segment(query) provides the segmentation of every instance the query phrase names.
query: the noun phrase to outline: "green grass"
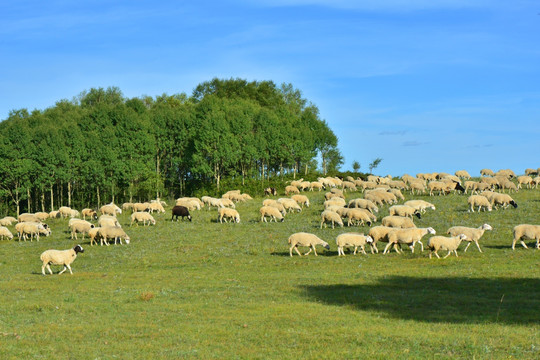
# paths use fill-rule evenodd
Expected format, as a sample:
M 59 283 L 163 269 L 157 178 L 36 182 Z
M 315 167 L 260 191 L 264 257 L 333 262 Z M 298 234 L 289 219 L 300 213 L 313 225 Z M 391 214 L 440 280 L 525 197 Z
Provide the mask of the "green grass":
M 427 258 L 427 252 L 397 254 L 337 257 L 335 237 L 342 232 L 355 231 L 368 232 L 368 228 L 319 229 L 323 193 L 309 193 L 313 206 L 299 214 L 288 214 L 284 223 L 260 224 L 258 217 L 261 198 L 237 206 L 243 221 L 239 224 L 216 224 L 216 212 L 204 209 L 193 213 L 193 222 L 170 223 L 170 212 L 159 216 L 156 227 L 129 227 L 128 214 L 119 218 L 133 241 L 130 245 L 102 247 L 79 241 L 85 249 L 72 266 L 74 274 L 42 276 L 39 254 L 48 248 L 65 249 L 74 246 L 67 232 L 67 221 L 49 221 L 54 235 L 39 242 L 0 241 L 0 359 L 119 359 L 180 358 L 310 359 L 333 358 L 407 359 L 414 358 L 536 359 L 540 357 L 540 250 L 510 249 L 513 226 L 522 223 L 540 223 L 540 190 L 523 190 L 513 196 L 519 204 L 519 208 L 480 213 L 468 213 L 465 195 L 439 197 L 415 196 L 432 202 L 438 207 L 416 222 L 418 226 L 433 226 L 441 235 L 452 225 L 481 226 L 485 221 L 495 228 L 481 239 L 482 255 L 472 244 L 467 252 L 441 260 Z M 289 257 L 287 237 L 297 231 L 313 232 L 330 243 L 331 251 L 318 250 L 321 256 Z M 388 207 L 383 207 L 379 219 L 388 213 Z M 360 197 L 359 192 L 346 198 Z

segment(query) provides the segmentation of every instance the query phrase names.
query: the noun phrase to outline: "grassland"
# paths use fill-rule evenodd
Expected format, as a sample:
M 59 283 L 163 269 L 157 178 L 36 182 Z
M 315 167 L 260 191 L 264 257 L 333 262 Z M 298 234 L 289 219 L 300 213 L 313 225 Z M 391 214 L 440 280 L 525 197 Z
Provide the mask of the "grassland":
M 513 226 L 522 223 L 540 223 L 540 190 L 522 190 L 513 196 L 519 204 L 518 208 L 482 213 L 467 213 L 466 195 L 452 195 L 443 197 L 415 196 L 432 202 L 438 207 L 416 222 L 418 226 L 433 226 L 440 234 L 453 225 L 478 226 L 486 222 L 495 228 L 481 239 L 482 254 L 472 245 L 467 252 L 445 260 L 429 259 L 427 253 L 354 256 L 338 257 L 334 237 L 345 231 L 368 231 L 367 227 L 356 229 L 318 229 L 323 193 L 309 193 L 313 206 L 299 214 L 288 215 L 284 223 L 260 224 L 258 216 L 261 198 L 237 206 L 242 217 L 241 224 L 218 224 L 215 211 L 202 210 L 193 214 L 193 222 L 170 223 L 170 212 L 157 216 L 158 223 L 154 228 L 128 227 L 128 214 L 119 217 L 132 239 L 132 244 L 106 247 L 90 246 L 87 241 L 78 241 L 86 248 L 73 265 L 74 275 L 42 276 L 39 254 L 49 248 L 65 249 L 74 245 L 67 232 L 67 220 L 49 221 L 53 235 L 38 242 L 1 241 L 0 249 L 0 359 L 143 359 L 195 358 L 296 359 L 345 359 L 354 358 L 387 359 L 434 358 L 451 359 L 540 359 L 540 250 L 510 249 Z M 320 256 L 288 257 L 287 237 L 297 231 L 312 232 L 331 243 L 331 251 L 320 251 Z M 379 217 L 389 213 L 385 207 Z

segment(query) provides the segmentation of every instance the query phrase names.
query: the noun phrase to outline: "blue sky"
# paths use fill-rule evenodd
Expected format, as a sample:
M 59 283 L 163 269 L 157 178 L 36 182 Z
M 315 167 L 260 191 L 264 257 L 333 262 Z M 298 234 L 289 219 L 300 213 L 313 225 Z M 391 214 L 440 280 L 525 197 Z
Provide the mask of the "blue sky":
M 359 161 L 365 171 L 373 158 L 384 158 L 376 173 L 398 176 L 407 173 L 466 170 L 475 176 L 483 166 L 495 169 L 510 168 L 520 174 L 528 167 L 540 168 L 540 2 L 524 0 L 503 1 L 471 0 L 381 0 L 377 1 L 321 0 L 135 1 L 22 1 L 0 3 L 0 119 L 5 119 L 13 108 L 45 109 L 61 99 L 69 99 L 93 87 L 118 86 L 127 97 L 191 92 L 198 83 L 217 77 L 292 83 L 305 97 L 319 107 L 321 114 L 339 138 L 339 147 L 345 158 L 343 169 L 350 169 L 353 161 Z

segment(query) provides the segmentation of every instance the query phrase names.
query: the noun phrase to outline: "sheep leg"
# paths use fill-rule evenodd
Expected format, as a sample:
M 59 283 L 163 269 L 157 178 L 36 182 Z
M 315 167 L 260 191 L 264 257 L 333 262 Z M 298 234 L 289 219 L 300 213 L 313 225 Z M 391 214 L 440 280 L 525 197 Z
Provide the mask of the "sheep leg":
M 317 251 L 316 253 L 316 249 L 314 244 L 312 244 L 312 248 L 314 252 L 315 256 L 318 256 Z
M 424 247 L 422 242 L 419 240 L 418 241 L 418 242 L 421 246 L 421 252 L 423 252 L 424 251 Z
M 388 243 L 388 245 L 386 245 L 384 249 L 383 254 L 387 254 L 388 249 L 389 249 L 392 244 L 393 243 Z
M 464 250 L 464 252 L 466 252 L 471 243 L 472 242 L 468 242 Z
M 438 259 L 439 258 L 440 260 L 440 255 L 439 257 L 438 253 L 436 249 L 434 252 Z
M 311 247 L 310 247 L 308 252 L 302 255 L 305 256 L 307 256 L 310 252 L 311 254 L 312 248 Z
M 45 275 L 46 275 L 45 270 L 46 265 L 42 265 L 42 274 Z
M 526 244 L 522 239 L 520 242 L 524 248 L 525 247 L 527 250 L 528 248 Z
M 360 247 L 363 254 L 366 255 L 367 255 L 367 254 L 363 245 Z
M 52 276 L 53 274 L 53 272 L 50 267 L 50 264 L 48 264 L 46 265 L 47 269 Z
M 451 256 L 449 255 L 453 252 L 452 251 L 451 249 L 448 253 L 443 259 L 445 259 L 449 256 Z
M 475 243 L 480 253 L 482 253 L 482 251 L 477 240 L 475 240 Z
M 457 249 L 455 249 L 454 252 L 456 256 L 457 258 L 458 256 Z
M 60 275 L 66 271 L 67 269 L 67 267 L 65 263 L 64 266 L 63 270 L 58 273 L 58 275 Z
M 302 255 L 296 246 L 294 248 L 298 255 L 301 256 L 302 256 Z
M 355 246 L 354 249 L 353 255 L 356 255 L 357 253 L 358 246 Z

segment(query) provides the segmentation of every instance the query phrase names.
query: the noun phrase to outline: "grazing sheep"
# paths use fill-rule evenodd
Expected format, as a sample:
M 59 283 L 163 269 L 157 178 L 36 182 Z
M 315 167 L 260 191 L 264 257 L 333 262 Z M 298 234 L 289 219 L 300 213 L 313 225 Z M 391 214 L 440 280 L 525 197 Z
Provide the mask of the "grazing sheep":
M 235 205 L 233 201 L 229 199 L 227 199 L 221 198 L 223 199 L 218 199 L 222 206 L 223 207 L 225 207 L 235 209 Z
M 280 211 L 283 216 L 285 216 L 287 212 L 284 206 L 276 200 L 271 199 L 267 199 L 263 201 L 263 206 L 271 206 L 276 208 Z
M 42 222 L 48 219 L 49 217 L 49 213 L 43 212 L 36 212 L 34 215 Z
M 132 212 L 136 212 L 147 211 L 150 209 L 150 203 L 146 202 L 142 203 L 134 203 L 131 208 Z
M 209 211 L 212 207 L 219 208 L 223 208 L 224 206 L 222 199 L 219 199 L 207 196 L 203 196 L 201 199 L 208 207 Z
M 41 221 L 35 214 L 27 213 L 23 213 L 18 216 L 18 221 L 19 223 L 26 222 L 41 222 Z
M 155 225 L 156 221 L 153 216 L 149 213 L 145 212 L 134 212 L 131 216 L 131 221 L 130 226 L 132 226 L 134 222 L 136 222 L 138 227 L 139 222 L 143 222 L 143 226 L 146 226 L 147 221 L 149 226 L 150 225 Z
M 513 232 L 514 238 L 512 244 L 512 250 L 515 250 L 515 244 L 517 243 L 518 239 L 523 247 L 528 248 L 523 239 L 536 240 L 536 244 L 535 246 L 538 250 L 540 247 L 540 225 L 521 224 L 514 227 Z
M 431 227 L 426 228 L 421 228 L 399 229 L 394 230 L 388 233 L 387 237 L 388 239 L 388 245 L 384 248 L 383 254 L 387 254 L 391 246 L 394 246 L 395 251 L 399 253 L 399 248 L 398 244 L 408 244 L 410 248 L 412 253 L 414 253 L 414 247 L 417 242 L 421 244 L 421 250 L 422 252 L 424 247 L 421 241 L 422 237 L 428 234 L 436 234 L 436 231 Z
M 84 220 L 86 220 L 87 215 L 90 219 L 97 220 L 98 216 L 97 217 L 97 213 L 95 210 L 87 208 L 86 208 L 81 211 L 81 215 L 82 215 Z
M 298 205 L 302 205 L 303 208 L 304 204 L 307 208 L 308 207 L 310 206 L 310 203 L 308 197 L 304 195 L 293 195 L 291 198 L 296 201 Z
M 178 221 L 178 217 L 182 217 L 182 219 L 183 221 L 186 216 L 189 221 L 192 221 L 192 218 L 189 212 L 189 209 L 183 206 L 174 206 L 172 209 L 172 215 L 171 220 L 172 222 L 175 218 L 176 216 L 176 221 Z
M 372 227 L 369 231 L 368 234 L 373 240 L 374 241 L 370 244 L 371 246 L 371 252 L 373 255 L 374 251 L 378 254 L 377 242 L 388 242 L 388 234 L 392 231 L 396 229 L 392 227 L 382 226 L 374 226 L 376 227 Z
M 372 244 L 373 240 L 370 236 L 358 233 L 346 233 L 338 235 L 336 239 L 336 243 L 338 248 L 338 256 L 345 256 L 344 251 L 344 247 L 354 247 L 354 251 L 353 255 L 356 255 L 358 247 L 364 255 L 366 254 L 364 246 L 367 244 Z
M 433 204 L 423 200 L 409 200 L 403 204 L 412 207 L 421 213 L 425 213 L 427 208 L 434 210 L 436 210 L 436 208 Z
M 334 224 L 336 223 L 342 227 L 343 227 L 343 222 L 339 214 L 333 211 L 326 210 L 322 212 L 321 217 L 321 223 L 320 228 L 322 228 L 324 223 L 325 229 L 326 227 L 326 222 L 331 222 L 332 224 L 332 229 L 334 229 Z
M 387 216 L 382 219 L 382 225 L 384 226 L 398 228 L 412 228 L 416 227 L 411 218 L 398 216 Z
M 519 176 L 517 179 L 518 183 L 517 188 L 522 188 L 523 183 L 524 184 L 528 186 L 526 187 L 529 188 L 529 189 L 533 187 L 534 182 L 532 177 L 527 175 L 528 176 Z
M 509 179 L 517 177 L 513 170 L 507 169 L 502 169 L 496 172 L 495 176 L 503 176 Z
M 299 194 L 300 192 L 298 188 L 296 186 L 292 185 L 289 185 L 285 187 L 285 195 L 288 195 L 292 193 L 295 194 Z
M 111 204 L 103 205 L 99 210 L 101 214 L 115 216 L 118 212 L 118 214 L 122 214 L 122 210 L 116 205 L 113 203 L 109 203 Z
M 61 216 L 59 211 L 58 210 L 54 210 L 50 212 L 49 213 L 49 218 L 60 218 Z
M 58 209 L 61 218 L 66 218 L 71 217 L 71 208 L 66 206 L 63 206 Z
M 19 239 L 23 238 L 26 241 L 28 235 L 30 235 L 30 239 L 32 242 L 35 235 L 38 242 L 41 232 L 46 236 L 50 235 L 50 230 L 47 225 L 40 222 L 22 222 L 17 224 L 16 224 L 15 228 L 18 235 Z
M 264 206 L 260 208 L 261 220 L 261 222 L 267 222 L 266 217 L 270 217 L 270 223 L 273 219 L 276 223 L 278 219 L 282 222 L 284 221 L 284 218 L 282 214 L 277 208 L 270 206 Z
M 348 190 L 353 191 L 357 191 L 357 189 L 355 183 L 350 181 L 343 181 L 342 183 L 343 191 Z
M 379 192 L 371 192 L 373 193 L 369 193 L 365 194 L 364 198 L 367 200 L 371 201 L 374 205 L 379 206 L 383 206 L 384 204 L 383 198 L 376 194 L 377 193 Z
M 404 190 L 408 188 L 406 184 L 403 180 L 392 180 L 388 182 L 388 185 L 393 189 L 400 190 Z
M 235 209 L 227 208 L 222 208 L 218 209 L 218 220 L 222 223 L 224 219 L 226 223 L 228 218 L 229 219 L 230 219 L 237 223 L 240 223 L 240 217 L 239 213 Z
M 463 240 L 468 242 L 467 246 L 465 247 L 464 252 L 466 252 L 471 243 L 474 241 L 479 251 L 482 253 L 482 251 L 479 245 L 478 241 L 483 235 L 486 230 L 492 231 L 492 227 L 488 224 L 484 224 L 478 228 L 473 228 L 461 226 L 456 226 L 452 227 L 447 230 L 447 234 L 452 236 L 456 236 L 460 234 L 465 234 L 467 238 Z
M 414 181 L 410 182 L 409 186 L 412 194 L 414 195 L 416 189 L 418 195 L 419 194 L 421 193 L 424 194 L 426 190 L 424 182 L 421 180 L 417 180 L 419 181 Z
M 524 173 L 529 176 L 534 175 L 539 175 L 538 170 L 538 169 L 527 168 Z
M 134 203 L 130 202 L 127 202 L 122 204 L 122 209 L 123 211 L 127 211 L 129 210 L 133 211 L 133 209 Z
M 71 239 L 75 238 L 77 241 L 77 233 L 82 233 L 83 235 L 83 241 L 84 239 L 84 235 L 88 233 L 91 229 L 95 227 L 94 225 L 87 221 L 83 220 L 79 220 L 70 224 L 71 232 Z
M 474 213 L 474 207 L 478 206 L 478 208 L 479 213 L 483 207 L 485 212 L 486 211 L 492 211 L 492 207 L 489 201 L 485 196 L 479 195 L 470 195 L 468 199 L 468 203 L 470 207 L 469 211 Z
M 368 210 L 359 208 L 357 209 L 349 209 L 346 214 L 347 218 L 347 225 L 350 226 L 354 224 L 361 225 L 363 226 L 366 223 L 371 226 L 372 222 L 376 221 L 376 217 L 371 213 Z
M 519 189 L 513 182 L 507 179 L 503 179 L 499 181 L 499 185 L 500 189 L 504 191 L 506 189 L 510 190 L 509 191 L 509 192 L 514 191 L 512 192 L 517 192 Z
M 122 228 L 113 226 L 107 226 L 99 228 L 98 235 L 101 239 L 100 245 L 102 246 L 104 241 L 107 246 L 109 246 L 108 239 L 114 239 L 114 243 L 115 245 L 119 239 L 121 246 L 122 244 L 122 239 L 125 239 L 126 244 L 130 244 L 130 238 L 125 232 Z
M 315 256 L 319 256 L 316 251 L 315 246 L 318 245 L 322 246 L 328 250 L 330 249 L 329 244 L 313 234 L 303 232 L 299 232 L 291 235 L 288 239 L 288 244 L 290 244 L 290 255 L 292 258 L 293 254 L 292 255 L 293 248 L 298 254 L 298 255 L 302 256 L 298 249 L 299 246 L 305 247 L 309 247 L 311 249 L 303 255 L 306 256 L 313 250 Z
M 0 226 L 0 234 L 1 240 L 4 240 L 5 236 L 6 237 L 10 240 L 14 239 L 13 238 L 13 235 L 8 228 L 4 227 L 5 226 Z
M 498 208 L 499 204 L 503 209 L 505 209 L 510 205 L 511 205 L 515 208 L 519 207 L 518 206 L 516 202 L 507 194 L 498 193 L 494 193 L 490 201 L 492 205 L 496 208 Z
M 189 211 L 200 210 L 201 208 L 199 202 L 189 198 L 179 198 L 178 200 L 177 198 L 175 205 L 177 206 L 181 206 L 186 207 Z M 220 203 L 224 206 L 223 203 L 224 200 L 229 201 L 232 203 L 232 200 L 228 199 L 219 199 Z
M 60 275 L 68 269 L 73 276 L 72 270 L 70 265 L 76 258 L 78 253 L 84 253 L 84 249 L 79 245 L 77 245 L 71 249 L 65 250 L 55 250 L 53 249 L 44 251 L 40 256 L 40 260 L 43 262 L 42 269 L 42 274 L 46 276 L 45 269 L 46 268 L 52 276 L 53 273 L 49 265 L 63 265 L 64 269 L 57 274 Z
M 329 200 L 326 200 L 323 204 L 323 205 L 325 208 L 329 206 L 342 206 L 342 207 L 346 206 L 347 203 L 346 202 L 343 198 L 338 197 L 334 197 Z
M 440 181 L 432 181 L 428 183 L 429 195 L 432 196 L 435 191 L 439 191 L 439 195 L 446 195 L 448 189 L 448 185 L 444 182 Z
M 379 209 L 378 208 L 372 201 L 364 199 L 354 199 L 350 200 L 347 206 L 349 208 L 361 208 L 366 209 L 373 213 L 378 213 Z
M 271 195 L 276 196 L 277 194 L 277 192 L 275 188 L 273 187 L 268 187 L 264 189 L 264 195 L 266 196 Z
M 156 212 L 161 213 L 165 213 L 165 210 L 163 206 L 160 202 L 151 202 L 149 206 L 149 212 L 151 213 Z
M 296 212 L 300 212 L 303 210 L 302 209 L 295 200 L 287 198 L 280 198 L 279 200 L 278 198 L 278 203 L 281 203 L 283 206 L 286 211 L 291 212 L 294 210 L 298 211 Z
M 309 190 L 312 191 L 315 189 L 316 189 L 320 192 L 323 188 L 324 190 L 324 186 L 321 182 L 315 181 L 314 181 L 310 183 L 310 185 Z
M 408 217 L 413 218 L 413 216 L 417 216 L 420 220 L 421 216 L 421 215 L 419 211 L 413 207 L 406 205 L 394 205 L 389 208 L 389 215 L 392 216 L 397 216 Z
M 492 170 L 485 168 L 487 169 L 482 169 L 480 172 L 481 175 L 484 176 L 495 176 L 495 174 Z
M 387 191 L 391 193 L 397 198 L 403 200 L 405 199 L 404 195 L 402 193 L 399 189 L 390 189 Z
M 438 250 L 448 250 L 448 254 L 443 258 L 447 258 L 453 251 L 458 258 L 457 249 L 462 241 L 467 239 L 467 236 L 464 234 L 459 234 L 459 235 L 451 237 L 438 236 L 434 236 L 429 239 L 427 245 L 430 250 L 429 257 L 431 259 L 434 252 L 438 259 L 441 257 L 437 254 Z
M 15 222 L 17 222 L 17 219 L 13 217 L 7 216 L 1 219 L 0 220 L 0 225 L 3 226 L 10 226 Z
M 469 179 L 471 178 L 471 175 L 465 170 L 459 170 L 455 172 L 455 176 L 460 178 Z
M 116 217 L 109 215 L 101 215 L 99 219 L 98 220 L 98 226 L 101 227 L 121 227 L 121 226 L 116 218 Z
M 90 239 L 90 243 L 92 247 L 93 245 L 94 241 L 95 242 L 97 246 L 97 237 L 98 233 L 101 228 L 99 227 L 95 227 L 91 229 L 90 229 L 88 233 Z

